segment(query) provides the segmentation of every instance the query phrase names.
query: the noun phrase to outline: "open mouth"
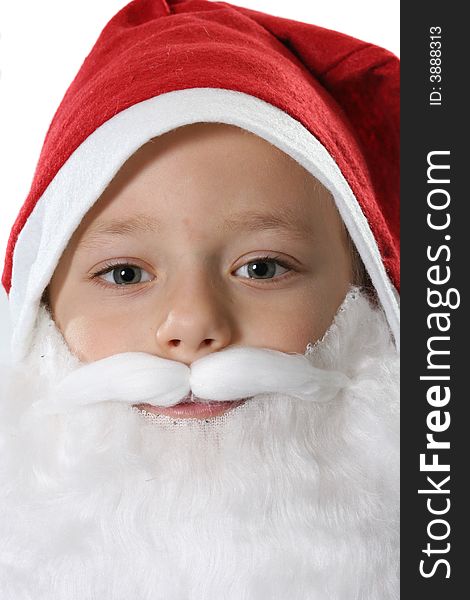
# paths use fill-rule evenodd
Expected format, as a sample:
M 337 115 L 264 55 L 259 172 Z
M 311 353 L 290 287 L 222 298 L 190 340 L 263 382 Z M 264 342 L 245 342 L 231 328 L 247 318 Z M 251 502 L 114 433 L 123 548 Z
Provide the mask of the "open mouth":
M 242 399 L 231 401 L 214 401 L 200 400 L 191 393 L 185 397 L 176 405 L 169 407 L 161 407 L 148 404 L 138 404 L 137 408 L 153 414 L 166 416 L 176 418 L 191 418 L 204 419 L 219 416 L 231 410 L 244 403 L 248 399 Z

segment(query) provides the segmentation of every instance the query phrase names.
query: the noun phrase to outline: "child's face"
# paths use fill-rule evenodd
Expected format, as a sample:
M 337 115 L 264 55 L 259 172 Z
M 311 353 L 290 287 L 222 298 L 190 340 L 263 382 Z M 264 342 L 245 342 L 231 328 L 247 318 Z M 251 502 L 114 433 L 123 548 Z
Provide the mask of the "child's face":
M 347 291 L 353 272 L 347 238 L 329 193 L 298 164 L 264 140 L 228 125 L 198 124 L 173 131 L 143 146 L 123 167 L 81 223 L 61 259 L 49 286 L 49 301 L 53 315 L 71 350 L 85 363 L 122 352 L 144 352 L 189 364 L 206 354 L 234 344 L 303 353 L 308 342 L 317 340 L 326 331 Z

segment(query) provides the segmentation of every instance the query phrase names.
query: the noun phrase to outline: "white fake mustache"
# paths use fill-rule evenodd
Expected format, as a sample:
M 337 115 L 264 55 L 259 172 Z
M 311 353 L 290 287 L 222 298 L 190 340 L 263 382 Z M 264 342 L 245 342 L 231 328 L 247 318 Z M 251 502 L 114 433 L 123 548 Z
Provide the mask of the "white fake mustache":
M 149 404 L 161 407 L 170 407 L 179 403 L 191 393 L 199 400 L 219 402 L 250 398 L 260 394 L 279 393 L 315 402 L 328 402 L 351 381 L 344 373 L 320 369 L 312 365 L 306 355 L 285 353 L 269 349 L 246 347 L 233 347 L 204 356 L 189 365 L 144 353 L 121 353 L 79 367 L 60 381 L 32 406 L 42 414 L 62 414 L 79 407 L 104 402 L 118 402 L 131 405 L 138 404 Z

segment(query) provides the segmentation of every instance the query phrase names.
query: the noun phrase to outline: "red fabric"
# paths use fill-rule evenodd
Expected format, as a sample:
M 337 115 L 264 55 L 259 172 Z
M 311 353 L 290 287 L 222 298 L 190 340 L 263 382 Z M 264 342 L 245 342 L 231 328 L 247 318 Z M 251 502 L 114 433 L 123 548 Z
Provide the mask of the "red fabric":
M 399 288 L 399 61 L 394 55 L 383 49 L 334 31 L 220 2 L 203 0 L 134 0 L 113 17 L 104 29 L 65 95 L 48 130 L 29 194 L 13 227 L 8 245 L 2 281 L 7 293 L 11 286 L 12 257 L 17 238 L 36 203 L 68 157 L 94 130 L 117 113 L 139 102 L 169 91 L 198 87 L 214 87 L 240 91 L 258 97 L 281 109 L 299 121 L 319 139 L 335 160 L 356 196 L 368 220 L 382 255 L 385 267 L 395 287 Z

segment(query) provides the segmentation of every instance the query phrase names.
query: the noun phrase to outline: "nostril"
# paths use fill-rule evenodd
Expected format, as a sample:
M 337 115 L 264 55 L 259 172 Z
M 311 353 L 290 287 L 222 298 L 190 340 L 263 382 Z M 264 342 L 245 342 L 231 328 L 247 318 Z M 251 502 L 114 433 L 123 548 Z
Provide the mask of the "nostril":
M 176 347 L 177 347 L 181 344 L 181 340 L 177 339 L 172 339 L 168 341 L 169 346 Z M 216 340 L 210 339 L 207 339 L 203 340 L 202 345 L 206 347 L 212 345 L 212 343 Z

